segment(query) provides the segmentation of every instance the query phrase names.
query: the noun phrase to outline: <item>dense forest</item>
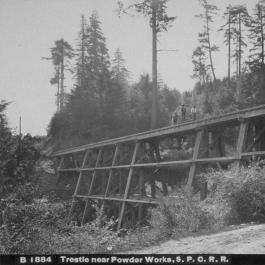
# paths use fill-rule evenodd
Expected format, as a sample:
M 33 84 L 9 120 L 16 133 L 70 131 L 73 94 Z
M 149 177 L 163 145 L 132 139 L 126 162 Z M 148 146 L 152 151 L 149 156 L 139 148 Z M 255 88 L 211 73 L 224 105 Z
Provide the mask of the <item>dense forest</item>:
M 147 74 L 142 74 L 137 82 L 130 83 L 130 73 L 126 68 L 126 62 L 121 51 L 118 47 L 113 58 L 110 58 L 100 20 L 96 12 L 93 12 L 88 20 L 82 15 L 80 30 L 77 34 L 78 38 L 78 45 L 74 49 L 67 41 L 62 39 L 55 41 L 55 45 L 51 50 L 51 57 L 54 67 L 55 73 L 50 82 L 57 87 L 57 111 L 52 118 L 47 132 L 57 143 L 61 141 L 68 145 L 75 145 L 94 141 L 104 138 L 109 138 L 150 129 L 150 122 L 153 110 L 152 106 L 154 99 L 153 79 Z M 264 29 L 265 13 L 264 0 L 256 5 L 253 16 L 249 15 L 247 9 L 243 6 L 228 6 L 224 14 L 220 13 L 217 6 L 211 5 L 207 0 L 202 0 L 203 13 L 196 16 L 202 20 L 204 25 L 202 31 L 198 33 L 198 47 L 194 47 L 192 55 L 194 87 L 191 91 L 182 92 L 168 87 L 161 79 L 158 83 L 157 107 L 158 117 L 157 127 L 169 125 L 170 118 L 174 110 L 183 102 L 186 106 L 188 114 L 192 106 L 196 106 L 200 117 L 206 116 L 248 107 L 264 103 Z M 212 30 L 211 25 L 217 16 L 223 16 L 223 25 L 218 29 L 223 32 L 224 43 L 227 47 L 227 72 L 227 77 L 219 79 L 215 73 L 214 53 L 218 52 L 218 48 L 211 38 Z M 70 93 L 65 93 L 65 71 L 69 71 L 75 81 Z M 164 16 L 157 23 L 157 28 L 162 25 L 167 28 L 171 18 L 166 17 L 165 9 L 167 2 L 162 0 Z M 143 6 L 135 4 L 126 8 L 133 8 L 140 13 L 150 17 L 148 10 L 144 10 Z M 235 72 L 231 71 L 233 65 L 237 68 Z M 249 56 L 242 56 L 245 52 Z

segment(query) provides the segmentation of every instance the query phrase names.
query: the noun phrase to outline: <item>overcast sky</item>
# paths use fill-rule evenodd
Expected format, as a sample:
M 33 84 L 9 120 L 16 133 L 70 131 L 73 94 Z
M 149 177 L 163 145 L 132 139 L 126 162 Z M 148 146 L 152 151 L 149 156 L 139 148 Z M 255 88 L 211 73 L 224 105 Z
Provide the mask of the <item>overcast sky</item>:
M 22 116 L 22 132 L 41 135 L 45 134 L 49 122 L 56 109 L 55 102 L 56 87 L 50 85 L 49 81 L 53 74 L 53 68 L 50 61 L 41 60 L 42 57 L 48 57 L 50 48 L 54 46 L 54 41 L 63 38 L 76 48 L 77 33 L 80 28 L 81 14 L 88 18 L 94 10 L 98 11 L 103 33 L 106 38 L 106 43 L 111 59 L 116 48 L 120 48 L 126 61 L 127 68 L 131 73 L 131 82 L 136 81 L 142 73 L 151 73 L 151 30 L 146 20 L 140 16 L 123 16 L 119 19 L 115 10 L 117 6 L 117 0 L 0 0 L 0 34 L 1 38 L 0 45 L 0 98 L 10 102 L 7 112 L 9 126 L 16 130 L 18 126 L 19 116 Z M 171 88 L 176 88 L 180 91 L 191 90 L 196 80 L 191 79 L 192 71 L 192 65 L 191 60 L 192 52 L 198 45 L 197 37 L 202 28 L 202 24 L 199 19 L 194 16 L 202 11 L 197 0 L 169 0 L 169 14 L 178 17 L 167 33 L 161 34 L 158 45 L 158 49 L 176 49 L 176 52 L 159 52 L 158 57 L 158 67 L 159 77 Z M 212 42 L 220 47 L 220 52 L 214 54 L 213 58 L 217 77 L 221 78 L 226 74 L 227 48 L 223 44 L 222 33 L 216 31 L 223 23 L 221 15 L 227 5 L 245 4 L 250 12 L 259 0 L 211 0 L 210 2 L 217 5 L 220 9 L 220 14 L 213 26 Z M 71 79 L 66 81 L 66 91 L 70 91 Z M 124 0 L 125 5 L 131 1 Z

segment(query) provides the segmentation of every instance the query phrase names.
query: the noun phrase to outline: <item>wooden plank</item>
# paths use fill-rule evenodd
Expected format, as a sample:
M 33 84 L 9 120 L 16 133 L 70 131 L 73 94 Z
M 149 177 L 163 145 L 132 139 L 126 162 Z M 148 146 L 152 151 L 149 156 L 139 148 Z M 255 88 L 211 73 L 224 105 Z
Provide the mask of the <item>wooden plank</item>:
M 60 183 L 59 182 L 61 169 L 64 161 L 64 157 L 63 155 L 60 159 L 59 165 L 57 169 L 56 170 L 56 184 Z
M 109 197 L 94 195 L 78 195 L 75 197 L 80 198 L 86 199 L 101 200 L 107 200 L 111 201 L 126 202 L 135 203 L 152 204 L 159 204 L 158 200 L 152 199 L 143 199 L 145 198 L 140 199 L 136 199 L 130 198 L 124 199 L 124 197 Z
M 237 166 L 238 169 L 240 167 L 242 155 L 244 147 L 246 140 L 247 132 L 249 124 L 249 121 L 242 121 L 240 124 L 238 138 L 236 152 L 237 150 L 237 158 L 238 158 L 236 166 Z
M 112 169 L 111 167 L 109 175 L 107 185 L 105 192 L 105 196 L 104 194 L 105 197 L 109 195 L 108 194 L 110 187 L 113 174 L 113 167 L 115 166 L 119 150 L 119 145 L 116 145 L 115 151 L 112 162 Z
M 198 132 L 197 130 L 196 136 L 193 153 L 193 163 L 191 164 L 189 173 L 188 180 L 186 186 L 186 190 L 189 192 L 191 189 L 193 181 L 196 171 L 196 161 L 198 157 L 199 151 L 200 146 L 204 132 L 204 130 L 199 130 Z
M 83 214 L 81 224 L 83 225 L 85 221 L 86 217 L 88 213 L 88 205 L 89 207 L 88 203 L 89 203 L 87 199 L 86 201 L 85 208 Z M 89 196 L 91 194 L 94 182 L 96 175 L 96 171 L 94 170 L 91 181 L 88 193 Z M 97 158 L 95 166 L 95 168 L 98 166 L 101 158 L 102 152 L 102 148 L 100 148 L 98 152 Z
M 142 171 L 139 176 L 139 193 L 141 198 L 143 198 L 145 194 L 144 195 L 145 191 L 145 188 L 144 177 L 142 173 Z M 140 204 L 138 206 L 138 223 L 140 224 L 142 222 L 143 216 L 143 206 L 144 205 Z
M 138 168 L 155 167 L 160 168 L 170 166 L 178 166 L 182 167 L 184 166 L 188 166 L 194 162 L 201 163 L 201 164 L 206 163 L 211 163 L 224 162 L 222 163 L 231 162 L 237 159 L 236 155 L 235 157 L 222 157 L 202 158 L 194 160 L 186 160 L 168 161 L 162 162 L 148 163 L 129 165 L 122 165 L 105 167 L 89 168 L 79 169 L 79 171 L 95 171 L 115 169 L 123 169 Z M 68 169 L 64 170 L 64 169 L 59 172 L 76 171 L 76 169 Z
M 156 160 L 159 162 L 161 162 L 161 157 L 158 144 L 156 142 L 154 147 L 155 149 Z M 166 183 L 163 179 L 162 181 L 162 186 L 163 194 L 165 197 L 168 193 L 168 191 Z
M 80 171 L 78 179 L 74 193 L 72 203 L 69 214 L 68 219 L 70 221 L 71 221 L 71 217 L 74 210 L 75 204 L 76 204 L 76 200 L 75 198 L 78 193 L 80 186 L 83 175 L 83 171 Z M 82 167 L 84 167 L 87 161 L 88 156 L 89 152 L 89 150 L 87 150 L 84 155 L 83 161 L 82 163 Z
M 96 176 L 96 170 L 97 168 L 102 155 L 103 148 L 100 148 L 98 154 L 97 158 L 96 165 L 93 171 L 94 171 L 92 176 L 92 180 L 91 181 L 89 190 L 88 194 L 90 195 L 92 191 L 94 184 Z
M 241 118 L 246 119 L 261 116 L 265 116 L 265 105 L 261 105 L 253 108 L 246 109 L 208 118 L 184 123 L 172 126 L 161 128 L 154 130 L 126 136 L 113 139 L 106 140 L 96 143 L 81 146 L 55 152 L 53 155 L 54 157 L 63 155 L 68 154 L 81 152 L 85 150 L 90 149 L 126 142 L 130 142 L 144 140 L 174 134 L 197 130 L 201 127 L 206 126 L 214 126 L 229 123 L 236 122 Z
M 124 196 L 122 204 L 119 218 L 118 222 L 118 226 L 117 229 L 120 230 L 122 223 L 122 222 L 124 215 L 125 205 L 126 201 L 128 198 L 129 190 L 131 182 L 131 180 L 133 172 L 133 168 L 130 168 L 127 180 Z M 140 143 L 138 142 L 136 142 L 133 155 L 132 157 L 131 164 L 132 166 L 135 162 L 136 158 Z
M 155 198 L 156 191 L 155 186 L 155 181 L 152 174 L 150 174 L 149 177 L 150 179 L 151 193 L 152 198 Z M 155 163 L 154 150 L 154 146 L 151 144 L 149 144 L 150 150 L 149 148 L 150 157 L 152 162 Z
M 247 131 L 249 123 L 249 121 L 244 121 L 240 123 L 238 139 L 237 144 L 237 149 L 236 147 L 237 153 L 237 155 L 240 160 L 241 158 L 241 154 L 242 156 L 244 146 L 246 139 Z
M 241 153 L 241 157 L 256 156 L 264 156 L 265 155 L 265 151 L 255 151 L 251 152 L 247 152 Z

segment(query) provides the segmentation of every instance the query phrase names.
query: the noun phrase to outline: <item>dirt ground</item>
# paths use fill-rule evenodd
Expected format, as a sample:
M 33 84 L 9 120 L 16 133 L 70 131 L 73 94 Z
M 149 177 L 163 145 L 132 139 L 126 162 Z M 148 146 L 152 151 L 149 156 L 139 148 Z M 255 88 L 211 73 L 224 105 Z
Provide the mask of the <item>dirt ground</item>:
M 190 236 L 181 238 L 178 240 L 170 240 L 161 244 L 162 245 L 154 246 L 145 249 L 132 252 L 135 254 L 178 254 L 191 253 L 195 254 L 199 253 L 208 254 L 216 254 L 220 253 L 227 254 L 265 254 L 265 223 L 260 225 L 242 225 L 235 227 L 229 227 L 229 229 L 234 229 L 228 231 L 200 236 Z

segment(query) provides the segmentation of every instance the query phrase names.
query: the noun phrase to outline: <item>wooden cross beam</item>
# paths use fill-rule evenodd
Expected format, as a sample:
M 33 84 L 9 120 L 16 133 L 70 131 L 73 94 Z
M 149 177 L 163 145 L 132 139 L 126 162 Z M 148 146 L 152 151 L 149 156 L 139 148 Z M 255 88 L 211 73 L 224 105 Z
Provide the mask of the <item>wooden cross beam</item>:
M 199 150 L 202 139 L 204 133 L 204 129 L 202 129 L 196 132 L 196 136 L 193 153 L 193 159 L 192 157 L 193 162 L 190 167 L 188 179 L 186 186 L 186 191 L 189 192 L 191 191 L 192 184 L 196 173 L 196 162 L 195 162 L 198 158 Z
M 84 210 L 82 218 L 81 224 L 84 224 L 85 221 L 88 213 L 89 200 L 87 198 L 86 200 L 85 208 Z M 89 191 L 88 190 L 88 195 L 92 195 L 91 194 L 93 187 L 96 176 L 96 170 L 94 170 L 90 184 Z M 95 167 L 98 167 L 101 157 L 102 153 L 102 148 L 100 148 L 98 152 L 97 158 L 96 162 Z
M 62 167 L 62 166 L 64 162 L 64 156 L 60 157 L 60 160 L 58 168 L 56 168 L 56 176 L 57 174 L 56 179 L 56 183 L 58 184 L 60 178 L 60 174 Z
M 83 171 L 80 171 L 77 183 L 76 188 L 74 192 L 72 203 L 69 214 L 68 219 L 70 221 L 71 221 L 72 213 L 73 213 L 76 202 L 76 198 L 75 198 L 78 193 L 81 183 L 83 175 Z M 88 156 L 89 152 L 89 150 L 87 150 L 84 155 L 82 164 L 82 168 L 84 168 L 87 161 Z

